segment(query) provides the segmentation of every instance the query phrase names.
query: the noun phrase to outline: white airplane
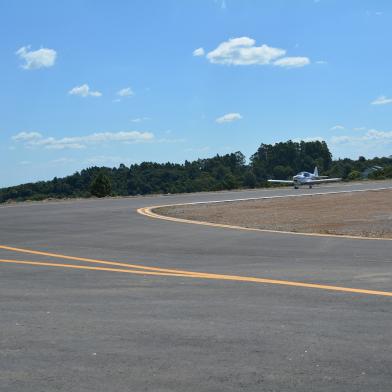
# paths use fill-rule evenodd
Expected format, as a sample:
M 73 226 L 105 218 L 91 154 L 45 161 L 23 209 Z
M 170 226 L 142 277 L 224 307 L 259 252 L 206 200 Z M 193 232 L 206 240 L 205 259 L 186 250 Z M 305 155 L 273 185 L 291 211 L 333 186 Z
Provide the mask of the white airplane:
M 281 183 L 294 185 L 294 188 L 297 189 L 301 186 L 309 186 L 311 189 L 313 185 L 317 184 L 333 182 L 337 182 L 343 180 L 340 178 L 328 178 L 328 176 L 319 176 L 317 167 L 315 167 L 314 173 L 310 173 L 305 171 L 301 172 L 294 176 L 292 180 L 268 180 L 268 182 L 275 183 Z

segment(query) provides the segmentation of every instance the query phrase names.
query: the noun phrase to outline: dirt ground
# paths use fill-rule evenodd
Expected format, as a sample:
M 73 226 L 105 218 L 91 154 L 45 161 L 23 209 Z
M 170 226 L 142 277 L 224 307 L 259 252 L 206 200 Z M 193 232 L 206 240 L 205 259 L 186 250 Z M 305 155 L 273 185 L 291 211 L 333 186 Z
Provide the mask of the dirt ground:
M 392 190 L 381 190 L 364 192 L 323 195 L 314 195 L 303 197 L 296 197 L 207 204 L 167 207 L 156 209 L 155 212 L 172 217 L 201 221 L 263 229 L 270 229 L 274 230 L 313 233 L 322 233 L 371 237 L 392 238 Z

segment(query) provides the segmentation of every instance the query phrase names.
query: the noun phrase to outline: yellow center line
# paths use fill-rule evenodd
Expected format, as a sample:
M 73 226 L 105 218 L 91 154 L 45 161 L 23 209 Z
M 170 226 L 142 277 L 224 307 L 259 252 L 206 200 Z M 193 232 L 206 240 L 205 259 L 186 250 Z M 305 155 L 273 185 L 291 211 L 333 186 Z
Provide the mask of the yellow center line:
M 79 265 L 68 264 L 56 263 L 44 262 L 38 261 L 40 262 L 22 260 L 0 259 L 0 263 L 10 263 L 27 265 L 44 266 L 54 267 L 69 268 L 87 270 L 107 271 L 133 274 L 148 275 L 166 276 L 187 277 L 192 277 L 197 275 L 181 274 L 177 274 L 160 272 L 144 271 L 127 269 L 123 269 L 104 267 L 83 266 Z
M 169 276 L 190 278 L 219 280 L 255 283 L 279 285 L 306 288 L 320 289 L 325 290 L 341 292 L 362 294 L 383 296 L 392 297 L 392 292 L 344 287 L 311 283 L 253 277 L 207 273 L 201 273 L 189 271 L 162 269 L 151 267 L 145 267 L 155 270 L 131 270 L 130 268 L 133 264 L 116 263 L 108 262 L 104 262 L 100 260 L 88 259 L 36 251 L 22 250 L 26 253 L 53 255 L 53 257 L 94 262 L 106 263 L 110 264 L 127 266 L 127 269 L 73 265 L 69 264 L 62 264 L 46 262 L 23 261 L 6 259 L 0 259 L 0 262 L 6 263 L 25 264 L 44 266 L 92 270 L 118 272 L 143 275 Z M 0 246 L 0 248 L 9 250 L 10 247 Z M 19 248 L 10 248 L 21 250 Z
M 110 265 L 145 270 L 161 272 L 169 273 L 192 274 L 190 275 L 200 274 L 197 272 L 185 271 L 174 269 L 166 269 L 162 268 L 145 266 L 141 265 L 125 263 L 116 262 L 86 258 L 71 256 L 61 254 L 38 251 L 27 249 L 11 247 L 3 245 L 0 245 L 0 249 L 21 253 L 24 253 L 38 255 L 64 259 L 99 264 Z

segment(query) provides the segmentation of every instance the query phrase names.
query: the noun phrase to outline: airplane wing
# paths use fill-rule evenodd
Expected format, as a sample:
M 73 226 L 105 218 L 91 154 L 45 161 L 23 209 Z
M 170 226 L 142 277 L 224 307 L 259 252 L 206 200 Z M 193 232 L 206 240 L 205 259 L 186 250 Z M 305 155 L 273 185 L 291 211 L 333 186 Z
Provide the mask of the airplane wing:
M 275 183 L 293 184 L 295 183 L 291 180 L 268 180 L 268 182 Z
M 307 184 L 316 184 L 325 183 L 334 182 L 338 182 L 342 180 L 342 178 L 324 178 L 326 179 L 322 179 L 312 180 L 308 182 L 305 183 Z

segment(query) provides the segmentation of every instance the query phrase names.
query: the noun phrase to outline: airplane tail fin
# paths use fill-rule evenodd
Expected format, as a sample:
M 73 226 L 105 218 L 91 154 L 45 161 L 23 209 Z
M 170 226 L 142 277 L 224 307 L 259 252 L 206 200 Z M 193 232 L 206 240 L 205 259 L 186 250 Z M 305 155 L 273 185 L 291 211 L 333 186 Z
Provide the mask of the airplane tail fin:
M 314 176 L 317 177 L 319 176 L 317 165 L 314 170 Z

